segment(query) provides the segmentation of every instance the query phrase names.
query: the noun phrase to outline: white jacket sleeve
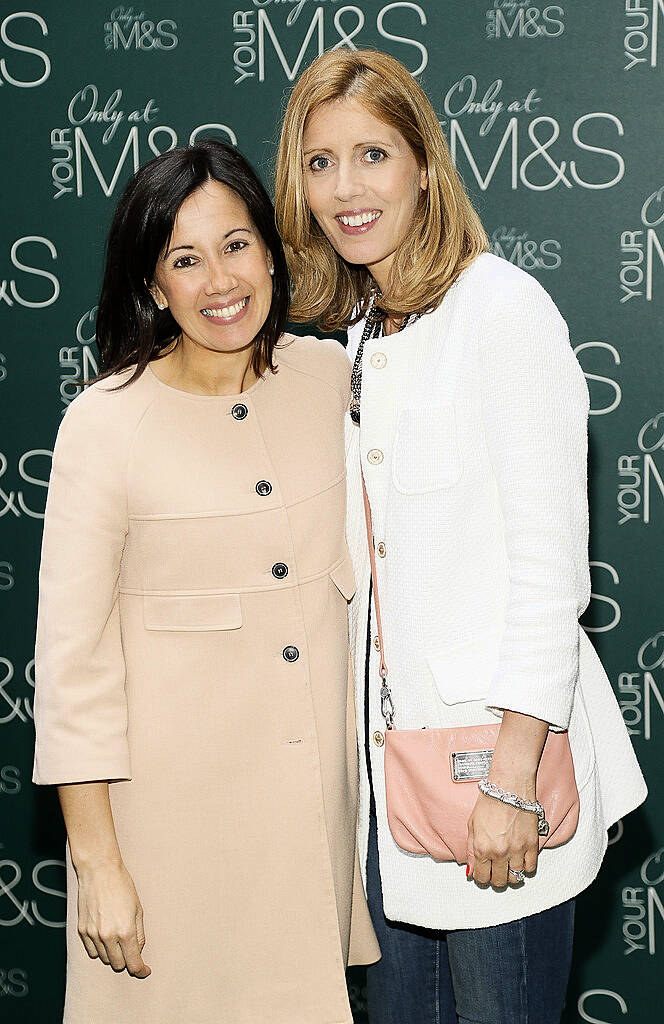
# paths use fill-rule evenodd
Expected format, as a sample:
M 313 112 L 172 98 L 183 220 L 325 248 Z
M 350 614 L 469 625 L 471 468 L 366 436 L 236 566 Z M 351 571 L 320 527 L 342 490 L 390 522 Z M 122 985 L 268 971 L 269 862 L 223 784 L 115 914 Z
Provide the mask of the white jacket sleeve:
M 535 280 L 525 275 L 494 297 L 478 342 L 482 405 L 485 434 L 503 516 L 509 572 L 508 607 L 498 666 L 489 688 L 487 706 L 493 711 L 512 710 L 548 721 L 555 730 L 568 727 L 578 671 L 579 617 L 589 602 L 587 474 L 587 419 L 590 401 L 584 375 L 571 349 L 567 327 L 552 300 Z
M 94 387 L 77 398 L 66 412 L 56 441 L 46 509 L 41 559 L 35 670 L 36 681 L 35 710 L 36 743 L 33 781 L 41 785 L 130 778 L 125 687 L 125 666 L 121 641 L 118 601 L 119 573 L 127 526 L 124 461 L 112 426 L 104 416 L 106 403 L 114 401 L 112 395 L 101 396 Z

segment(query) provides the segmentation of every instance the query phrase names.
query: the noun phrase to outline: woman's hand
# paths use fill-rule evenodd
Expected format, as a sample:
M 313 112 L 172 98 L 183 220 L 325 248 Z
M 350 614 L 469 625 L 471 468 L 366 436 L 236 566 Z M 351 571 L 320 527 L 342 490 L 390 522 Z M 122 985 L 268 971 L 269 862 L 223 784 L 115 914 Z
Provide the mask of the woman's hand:
M 141 957 L 145 941 L 142 908 L 132 879 L 124 865 L 116 837 L 107 782 L 100 781 L 59 785 L 58 791 L 67 830 L 71 857 L 78 879 L 78 930 L 88 955 L 92 958 L 97 958 L 117 971 L 127 970 L 135 978 L 146 978 L 152 973 Z
M 503 889 L 507 884 L 514 885 L 520 884 L 513 874 L 509 874 L 509 868 L 514 872 L 523 871 L 530 875 L 536 871 L 539 848 L 538 820 L 535 814 L 512 807 L 480 792 L 468 824 L 467 874 L 481 885 L 490 885 L 495 889 Z M 509 792 L 517 792 L 526 799 L 535 799 L 534 780 L 527 793 L 514 789 L 504 781 L 499 784 Z
M 126 969 L 135 978 L 147 978 L 151 973 L 150 967 L 145 964 L 141 956 L 145 941 L 142 907 L 132 879 L 121 860 L 101 863 L 92 868 L 79 869 L 78 918 L 78 930 L 88 955 L 92 958 L 98 958 L 118 972 Z
M 522 883 L 508 870 L 530 874 L 536 871 L 539 850 L 538 819 L 536 814 L 518 809 L 480 792 L 468 824 L 467 875 L 481 885 L 490 885 L 495 889 L 503 889 L 508 884 L 517 885 Z M 535 801 L 537 770 L 548 732 L 548 722 L 505 709 L 491 762 L 489 780 L 504 790 L 515 794 L 527 801 Z

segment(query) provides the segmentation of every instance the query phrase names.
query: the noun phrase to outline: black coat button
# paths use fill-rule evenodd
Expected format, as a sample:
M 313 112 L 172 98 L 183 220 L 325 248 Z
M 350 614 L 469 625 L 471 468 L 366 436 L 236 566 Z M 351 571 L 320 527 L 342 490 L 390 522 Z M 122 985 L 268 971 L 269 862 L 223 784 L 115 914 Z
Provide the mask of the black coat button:
M 275 563 L 272 568 L 272 573 L 275 578 L 280 580 L 285 578 L 288 574 L 288 567 L 283 563 Z
M 299 656 L 299 651 L 297 647 L 293 646 L 286 646 L 283 650 L 282 654 L 284 659 L 288 662 L 294 662 L 298 660 Z
M 272 487 L 271 483 L 265 480 L 260 480 L 256 485 L 256 491 L 258 495 L 263 496 L 268 496 L 272 491 Z
M 237 403 L 239 404 L 234 405 L 231 411 L 232 417 L 239 421 L 243 420 L 247 417 L 248 413 L 247 406 L 241 403 Z

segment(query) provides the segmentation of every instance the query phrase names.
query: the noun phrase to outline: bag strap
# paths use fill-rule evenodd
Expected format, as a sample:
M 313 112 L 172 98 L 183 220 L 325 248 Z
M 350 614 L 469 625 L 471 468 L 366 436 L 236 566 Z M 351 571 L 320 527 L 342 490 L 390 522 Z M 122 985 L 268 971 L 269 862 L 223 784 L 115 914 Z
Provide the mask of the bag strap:
M 377 630 L 380 648 L 380 658 L 379 673 L 381 680 L 380 696 L 381 700 L 381 712 L 385 720 L 388 729 L 393 729 L 395 710 L 390 690 L 387 684 L 387 668 L 385 657 L 380 605 L 375 558 L 371 508 L 365 483 L 363 470 L 361 470 L 366 529 L 371 569 L 374 603 L 376 614 Z

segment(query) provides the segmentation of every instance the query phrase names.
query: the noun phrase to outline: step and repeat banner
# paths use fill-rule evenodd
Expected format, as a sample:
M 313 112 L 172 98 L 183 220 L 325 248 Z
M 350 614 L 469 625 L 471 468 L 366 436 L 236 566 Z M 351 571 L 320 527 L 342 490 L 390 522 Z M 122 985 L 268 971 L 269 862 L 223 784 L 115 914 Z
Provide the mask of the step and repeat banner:
M 32 787 L 34 636 L 40 539 L 54 437 L 65 408 L 96 373 L 95 318 L 106 230 L 124 182 L 139 165 L 165 150 L 211 136 L 237 145 L 258 168 L 270 190 L 280 117 L 289 87 L 323 48 L 375 46 L 400 58 L 428 91 L 460 171 L 487 228 L 494 252 L 534 275 L 553 296 L 569 324 L 572 343 L 591 389 L 590 470 L 592 598 L 583 622 L 609 673 L 650 788 L 647 805 L 613 828 L 600 879 L 579 899 L 574 964 L 565 1021 L 642 1024 L 655 1020 L 664 944 L 664 602 L 661 585 L 664 531 L 664 403 L 661 311 L 664 283 L 664 0 L 563 0 L 559 5 L 513 0 L 390 2 L 375 0 L 146 0 L 145 6 L 110 5 L 94 0 L 33 3 L 24 9 L 4 0 L 0 5 L 0 99 L 3 161 L 0 253 L 0 615 L 0 1017 L 8 1024 L 56 1024 L 61 1020 L 64 983 L 64 837 L 55 792 Z M 366 1021 L 361 969 L 349 978 L 357 1022 Z M 174 864 L 172 884 L 193 867 Z M 71 558 L 77 558 L 77 536 L 70 536 Z

